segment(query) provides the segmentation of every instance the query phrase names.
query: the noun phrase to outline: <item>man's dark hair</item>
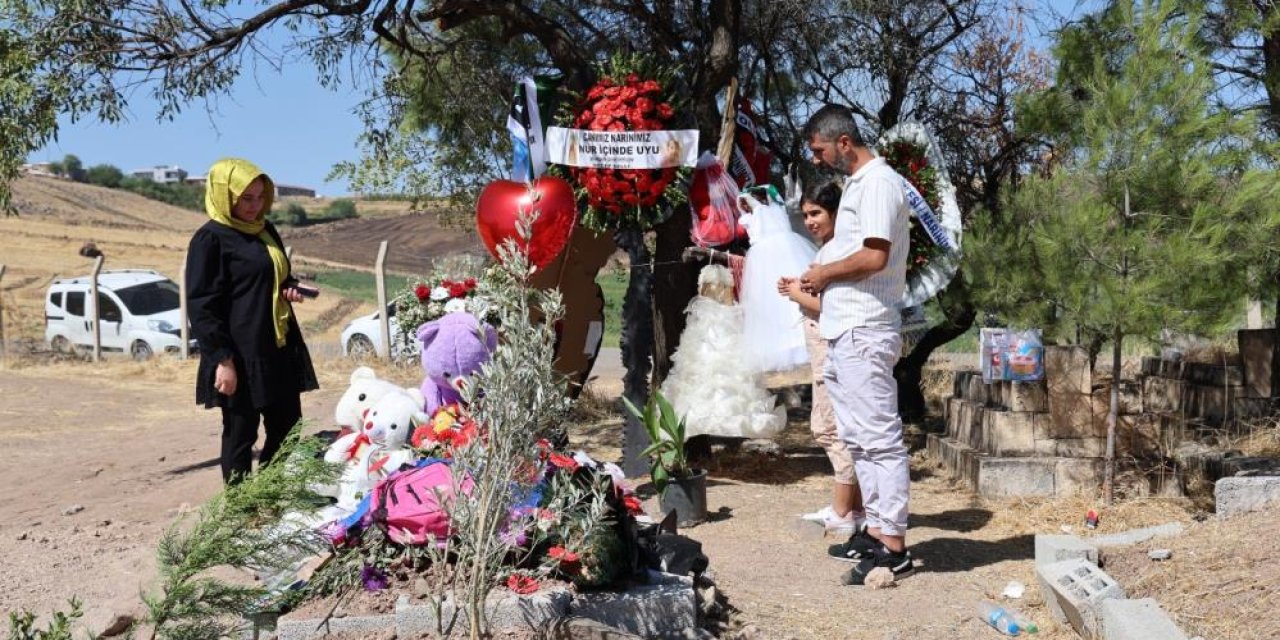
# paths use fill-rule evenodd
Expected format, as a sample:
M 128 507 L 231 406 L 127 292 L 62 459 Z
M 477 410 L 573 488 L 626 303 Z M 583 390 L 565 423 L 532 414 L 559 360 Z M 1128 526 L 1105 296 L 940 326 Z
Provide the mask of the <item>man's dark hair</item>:
M 865 147 L 866 144 L 859 130 L 852 111 L 847 107 L 835 104 L 827 104 L 812 115 L 802 130 L 802 138 L 806 143 L 816 136 L 824 141 L 836 141 L 842 136 L 848 136 L 856 146 Z

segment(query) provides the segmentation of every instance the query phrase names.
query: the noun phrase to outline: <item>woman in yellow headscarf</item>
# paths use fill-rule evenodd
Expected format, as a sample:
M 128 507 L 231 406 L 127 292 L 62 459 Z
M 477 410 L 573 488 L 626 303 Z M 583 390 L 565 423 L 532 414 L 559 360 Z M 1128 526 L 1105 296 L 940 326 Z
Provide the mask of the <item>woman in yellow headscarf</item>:
M 302 301 L 304 288 L 293 278 L 280 236 L 266 218 L 276 192 L 273 181 L 251 162 L 235 158 L 219 160 L 207 173 L 205 207 L 211 220 L 195 233 L 189 245 L 186 276 L 189 321 L 201 355 L 197 378 L 196 401 L 208 408 L 221 407 L 223 423 L 221 461 L 224 483 L 235 484 L 249 472 L 260 418 L 267 434 L 259 457 L 259 467 L 268 464 L 295 423 L 301 418 L 300 393 L 318 388 L 317 378 L 290 304 Z

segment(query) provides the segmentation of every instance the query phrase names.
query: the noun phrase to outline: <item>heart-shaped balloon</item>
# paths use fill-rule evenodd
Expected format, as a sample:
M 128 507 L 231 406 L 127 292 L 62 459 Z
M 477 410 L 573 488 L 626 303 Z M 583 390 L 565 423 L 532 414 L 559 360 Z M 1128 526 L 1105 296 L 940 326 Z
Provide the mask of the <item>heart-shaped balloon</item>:
M 509 238 L 515 241 L 526 254 L 533 265 L 541 269 L 563 251 L 573 230 L 577 216 L 576 199 L 571 185 L 563 179 L 552 176 L 541 176 L 531 184 L 499 179 L 491 183 L 482 190 L 476 206 L 476 227 L 488 251 L 496 258 L 500 257 L 497 249 Z M 522 212 L 539 214 L 532 226 L 532 236 L 526 243 L 517 235 L 516 224 Z

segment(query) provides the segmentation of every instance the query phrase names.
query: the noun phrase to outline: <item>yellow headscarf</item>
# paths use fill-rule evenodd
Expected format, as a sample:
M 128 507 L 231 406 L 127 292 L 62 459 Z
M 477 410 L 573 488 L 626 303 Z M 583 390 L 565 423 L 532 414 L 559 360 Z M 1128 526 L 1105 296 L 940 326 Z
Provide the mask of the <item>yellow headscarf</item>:
M 246 234 L 255 235 L 264 243 L 274 266 L 275 284 L 272 306 L 276 343 L 279 348 L 285 346 L 289 320 L 292 314 L 291 307 L 283 297 L 281 290 L 283 283 L 289 275 L 289 265 L 283 250 L 265 230 L 265 218 L 273 202 L 275 190 L 274 182 L 257 166 L 246 160 L 235 158 L 228 158 L 217 161 L 210 169 L 206 179 L 205 209 L 210 218 L 219 223 Z M 232 208 L 243 192 L 259 177 L 264 181 L 263 206 L 257 219 L 251 222 L 245 222 L 232 216 Z

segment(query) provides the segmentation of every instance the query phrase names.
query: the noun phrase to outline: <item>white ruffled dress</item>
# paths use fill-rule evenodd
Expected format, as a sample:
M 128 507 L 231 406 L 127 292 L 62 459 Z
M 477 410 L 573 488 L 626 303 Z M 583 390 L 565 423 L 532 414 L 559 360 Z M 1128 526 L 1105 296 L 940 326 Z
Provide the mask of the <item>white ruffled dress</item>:
M 776 406 L 775 397 L 762 386 L 758 375 L 742 365 L 746 347 L 743 341 L 743 313 L 740 305 L 727 305 L 705 296 L 696 296 L 687 308 L 687 323 L 676 352 L 672 357 L 674 367 L 660 389 L 676 412 L 686 420 L 687 438 L 703 434 L 728 437 L 769 438 L 781 432 L 786 425 L 785 407 Z

